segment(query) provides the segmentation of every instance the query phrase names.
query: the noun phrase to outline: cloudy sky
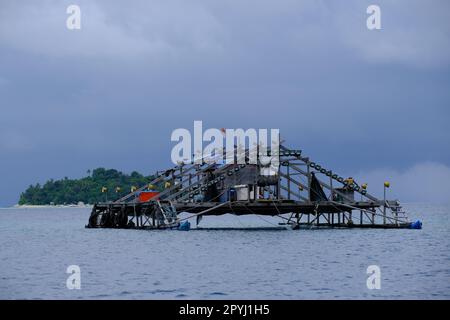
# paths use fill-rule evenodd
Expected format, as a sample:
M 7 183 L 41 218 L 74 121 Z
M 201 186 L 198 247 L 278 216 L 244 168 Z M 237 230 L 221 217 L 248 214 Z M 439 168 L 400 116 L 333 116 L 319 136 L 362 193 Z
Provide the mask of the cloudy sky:
M 448 17 L 450 2 L 445 0 L 372 1 L 268 0 L 225 1 L 221 0 L 132 1 L 80 0 L 44 0 L 34 1 L 0 0 L 0 207 L 17 203 L 19 194 L 31 183 L 44 182 L 49 178 L 80 177 L 89 169 L 101 166 L 129 172 L 136 170 L 146 174 L 170 166 L 171 132 L 178 127 L 192 129 L 194 120 L 203 120 L 204 128 L 279 128 L 288 146 L 301 149 L 319 163 L 344 175 L 352 175 L 369 182 L 369 188 L 379 192 L 382 181 L 391 180 L 393 195 L 407 201 L 450 201 L 450 129 L 450 24 Z M 72 3 L 81 7 L 81 30 L 68 30 L 66 9 Z M 377 4 L 381 9 L 381 30 L 367 30 L 367 6 Z

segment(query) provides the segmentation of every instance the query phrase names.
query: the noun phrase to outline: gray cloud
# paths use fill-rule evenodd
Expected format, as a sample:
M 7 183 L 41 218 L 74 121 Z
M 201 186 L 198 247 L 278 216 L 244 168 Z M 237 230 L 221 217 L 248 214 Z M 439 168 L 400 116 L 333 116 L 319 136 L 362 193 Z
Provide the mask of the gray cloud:
M 341 34 L 343 43 L 356 50 L 367 61 L 373 63 L 399 63 L 418 68 L 427 68 L 448 66 L 450 62 L 450 27 L 447 16 L 450 6 L 449 2 L 439 0 L 426 3 L 420 0 L 411 1 L 377 1 L 376 4 L 380 6 L 381 12 L 382 29 L 369 33 L 361 22 L 362 17 L 358 14 L 367 7 L 367 2 L 361 1 L 353 1 L 353 7 L 357 10 L 343 10 L 336 16 L 335 23 Z
M 136 169 L 146 173 L 170 165 L 170 132 L 179 127 L 191 128 L 194 120 L 203 120 L 206 127 L 279 128 L 290 146 L 303 149 L 306 154 L 340 172 L 372 171 L 378 168 L 391 168 L 398 171 L 429 161 L 450 165 L 449 132 L 449 24 L 444 17 L 449 5 L 444 1 L 379 1 L 382 11 L 382 30 L 373 32 L 366 29 L 366 9 L 371 1 L 296 1 L 292 0 L 278 1 L 133 1 L 133 6 L 123 1 L 45 1 L 1 1 L 0 6 L 0 176 L 0 204 L 11 204 L 29 183 L 66 176 L 80 176 L 89 168 L 102 165 L 129 171 Z M 82 11 L 82 31 L 70 31 L 65 28 L 66 6 L 73 3 L 79 4 Z
M 391 186 L 388 190 L 388 197 L 400 199 L 410 202 L 445 203 L 446 204 L 450 203 L 450 190 L 447 185 L 450 178 L 450 167 L 441 163 L 429 162 L 423 162 L 402 170 L 398 170 L 385 168 L 381 168 L 367 172 L 359 172 L 356 176 L 361 181 L 367 182 L 370 190 L 374 191 L 378 195 L 383 195 L 383 185 L 385 181 L 389 181 Z
M 216 38 L 220 35 L 221 27 L 212 15 L 202 5 L 180 1 L 153 1 L 150 6 L 147 1 L 136 1 L 132 7 L 125 6 L 123 2 L 97 1 L 78 1 L 81 11 L 82 30 L 75 32 L 65 28 L 67 16 L 64 9 L 74 1 L 62 1 L 46 0 L 37 2 L 26 2 L 21 4 L 11 3 L 4 4 L 2 18 L 0 22 L 0 38 L 6 46 L 26 52 L 54 57 L 79 58 L 94 58 L 133 59 L 138 58 L 159 59 L 165 56 L 178 57 L 187 51 L 215 51 L 220 50 L 220 44 Z
M 365 11 L 371 1 L 347 1 L 345 5 L 331 1 L 283 1 L 275 3 L 271 1 L 250 1 L 234 3 L 199 1 L 134 1 L 132 6 L 125 6 L 122 1 L 76 1 L 82 9 L 82 31 L 77 33 L 65 29 L 65 8 L 74 1 L 43 0 L 45 1 L 3 2 L 0 23 L 0 38 L 5 46 L 32 53 L 54 56 L 81 57 L 145 58 L 149 60 L 165 57 L 179 58 L 186 54 L 204 52 L 213 56 L 254 50 L 256 45 L 282 44 L 298 50 L 300 54 L 308 47 L 325 48 L 330 44 L 338 44 L 349 50 L 354 50 L 356 54 L 370 62 L 399 62 L 420 67 L 448 65 L 450 61 L 449 23 L 446 14 L 450 6 L 446 0 L 434 0 L 432 5 L 419 0 L 409 1 L 378 1 L 382 14 L 382 31 L 368 32 L 365 22 L 367 15 Z

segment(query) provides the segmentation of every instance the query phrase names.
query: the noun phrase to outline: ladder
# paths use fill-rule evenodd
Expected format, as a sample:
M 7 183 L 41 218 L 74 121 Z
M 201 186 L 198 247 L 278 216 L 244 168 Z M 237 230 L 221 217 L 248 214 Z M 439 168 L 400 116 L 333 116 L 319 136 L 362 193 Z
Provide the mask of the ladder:
M 158 200 L 157 203 L 160 215 L 159 220 L 160 224 L 169 225 L 177 223 L 177 214 L 176 209 L 172 202 L 169 200 Z

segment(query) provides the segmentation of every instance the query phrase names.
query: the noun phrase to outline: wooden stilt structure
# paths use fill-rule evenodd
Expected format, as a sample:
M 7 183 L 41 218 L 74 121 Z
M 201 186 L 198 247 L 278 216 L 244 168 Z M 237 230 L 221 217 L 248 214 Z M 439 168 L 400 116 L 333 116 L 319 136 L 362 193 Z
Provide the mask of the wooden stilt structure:
M 155 178 L 146 185 L 118 200 L 94 204 L 87 228 L 119 228 L 156 229 L 177 228 L 180 223 L 179 213 L 186 212 L 197 216 L 197 222 L 204 216 L 211 216 L 229 213 L 240 215 L 251 214 L 277 216 L 282 219 L 281 224 L 298 228 L 304 227 L 353 228 L 411 228 L 411 223 L 397 200 L 378 199 L 352 179 L 346 179 L 303 156 L 301 151 L 280 146 L 278 171 L 274 177 L 261 177 L 260 164 L 217 164 L 208 162 L 181 164 L 167 170 L 158 172 Z M 147 189 L 149 184 L 161 191 L 157 197 L 144 202 L 140 201 L 138 195 Z M 243 185 L 246 189 L 244 198 L 239 190 Z M 360 195 L 360 199 L 355 200 L 355 195 Z M 353 211 L 361 213 L 353 215 Z

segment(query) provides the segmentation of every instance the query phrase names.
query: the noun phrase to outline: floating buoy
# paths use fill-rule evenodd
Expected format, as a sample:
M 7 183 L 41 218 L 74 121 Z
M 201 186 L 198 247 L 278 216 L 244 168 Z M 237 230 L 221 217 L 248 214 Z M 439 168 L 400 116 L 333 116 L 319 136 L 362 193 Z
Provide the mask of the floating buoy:
M 189 221 L 185 221 L 183 222 L 178 226 L 178 230 L 183 231 L 189 231 L 190 229 L 190 223 Z
M 412 229 L 422 229 L 422 222 L 419 220 L 416 221 L 410 224 L 409 228 Z

